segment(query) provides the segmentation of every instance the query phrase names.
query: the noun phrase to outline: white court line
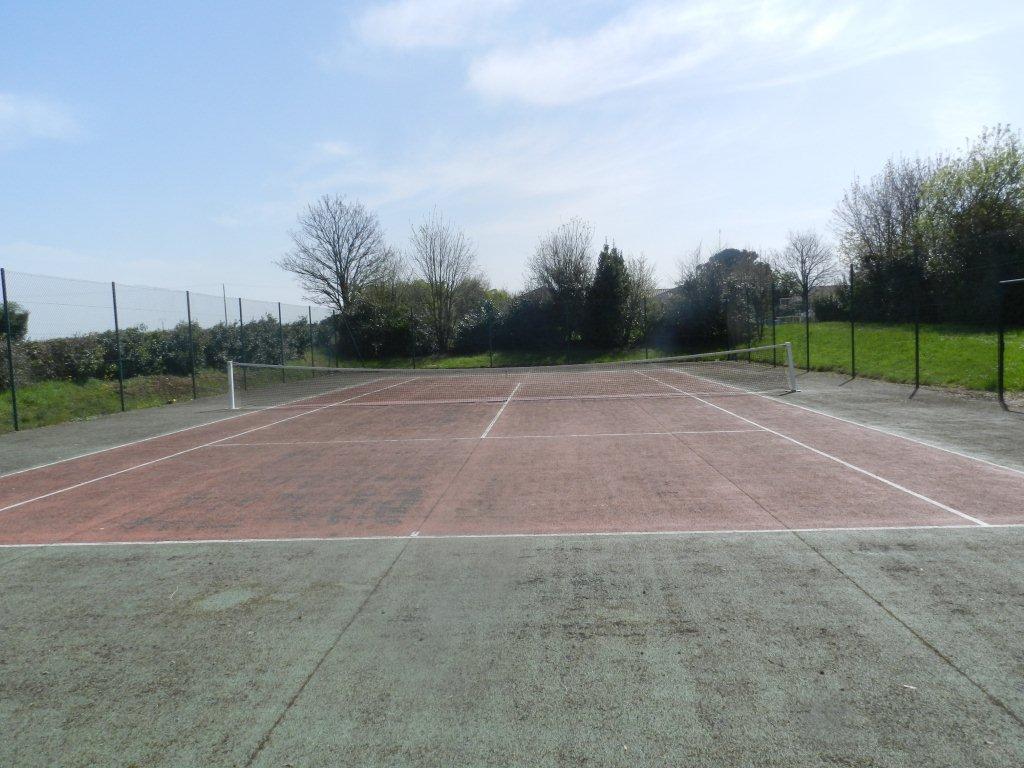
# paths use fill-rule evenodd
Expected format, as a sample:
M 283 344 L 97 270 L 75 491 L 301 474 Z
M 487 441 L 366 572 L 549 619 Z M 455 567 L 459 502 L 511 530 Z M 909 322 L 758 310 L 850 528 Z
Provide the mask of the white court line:
M 298 413 L 285 418 L 212 441 L 185 449 L 110 473 L 87 480 L 28 499 L 11 504 L 0 508 L 0 513 L 73 490 L 138 469 L 144 468 L 169 459 L 173 458 L 232 439 L 261 430 L 329 408 L 339 405 L 347 401 L 340 401 Z M 416 377 L 372 391 L 353 396 L 351 399 L 377 393 L 414 380 Z
M 206 422 L 166 432 L 104 448 L 95 450 L 13 471 L 0 475 L 0 480 L 13 476 L 92 456 L 173 435 L 221 423 L 227 421 L 253 415 L 269 410 L 290 407 L 302 407 L 302 401 L 321 396 L 325 393 L 319 393 L 315 395 L 309 395 L 278 405 L 247 409 L 240 413 Z M 363 386 L 379 381 L 382 377 L 378 377 L 367 382 L 362 382 L 351 386 Z M 350 387 L 342 387 L 331 391 L 337 392 Z
M 759 397 L 769 401 L 819 415 L 828 418 L 930 448 L 1016 474 L 1024 476 L 1024 470 L 1011 467 L 938 444 L 912 437 L 883 428 L 860 422 L 786 400 L 760 391 L 746 390 L 736 386 L 722 382 L 721 385 L 736 390 L 736 395 L 747 395 Z M 716 393 L 692 393 L 709 397 L 730 396 L 729 393 L 718 392 Z M 688 374 L 711 384 L 710 380 L 693 373 Z
M 718 405 L 691 394 L 683 392 L 698 401 L 785 440 L 893 488 L 962 518 L 970 521 L 979 526 L 988 526 L 988 523 L 885 478 L 844 460 L 756 422 Z M 666 383 L 650 377 L 660 383 Z M 675 389 L 671 384 L 665 384 Z
M 516 384 L 512 391 L 483 433 L 480 439 L 484 439 L 488 437 L 488 435 L 521 386 L 521 382 Z
M 877 532 L 896 531 L 902 532 L 942 530 L 975 531 L 986 529 L 1024 529 L 1024 522 L 981 526 L 964 524 L 943 524 L 899 526 L 866 526 L 803 528 L 670 530 L 648 531 L 603 531 L 581 532 L 453 534 L 423 534 L 417 531 L 409 534 L 323 537 L 206 539 L 178 540 L 68 542 L 0 544 L 0 549 L 18 549 L 39 548 L 43 549 L 103 547 L 233 544 L 325 543 L 338 542 L 425 540 L 442 541 L 469 539 L 559 539 L 576 538 L 653 537 L 658 536 L 673 537 L 747 535 L 751 536 L 792 534 Z
M 948 453 L 963 458 L 984 464 L 1016 474 L 1024 476 L 1024 470 L 1011 467 L 937 444 L 911 437 L 879 427 L 866 424 L 818 410 L 810 407 L 790 402 L 759 393 L 748 393 L 756 396 L 791 407 L 890 436 Z
M 326 445 L 435 442 L 476 441 L 482 437 L 451 436 L 422 438 L 409 437 L 403 438 L 373 438 L 361 439 L 309 441 L 272 441 L 222 442 L 205 446 L 218 448 L 231 447 L 277 446 Z M 662 431 L 640 432 L 597 433 L 548 434 L 538 435 L 513 435 L 487 436 L 491 440 L 571 439 L 691 435 L 759 433 L 764 430 L 749 428 L 751 429 Z

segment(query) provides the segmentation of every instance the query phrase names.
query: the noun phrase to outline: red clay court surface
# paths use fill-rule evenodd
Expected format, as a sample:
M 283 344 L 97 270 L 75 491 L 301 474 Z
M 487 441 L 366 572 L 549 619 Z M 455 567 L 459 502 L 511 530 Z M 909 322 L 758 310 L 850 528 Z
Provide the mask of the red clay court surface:
M 368 404 L 372 385 L 347 391 L 344 399 L 247 412 L 224 420 L 0 478 L 0 545 L 24 545 L 320 538 L 481 536 L 1011 526 L 1024 525 L 1024 473 L 868 428 L 759 395 L 679 394 L 625 398 L 516 400 L 515 395 L 486 402 L 417 402 L 415 382 L 402 385 L 411 399 L 390 405 Z

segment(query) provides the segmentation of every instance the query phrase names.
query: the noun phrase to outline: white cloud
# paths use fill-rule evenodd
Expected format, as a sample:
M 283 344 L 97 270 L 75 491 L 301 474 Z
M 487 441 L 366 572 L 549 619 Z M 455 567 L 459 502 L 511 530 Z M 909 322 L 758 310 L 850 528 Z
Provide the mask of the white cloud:
M 968 22 L 912 10 L 907 4 L 875 4 L 874 9 L 850 1 L 837 8 L 834 2 L 783 0 L 721 0 L 715 3 L 649 2 L 635 7 L 590 32 L 534 41 L 530 44 L 492 49 L 470 63 L 469 88 L 489 98 L 545 105 L 557 105 L 578 102 L 652 83 L 669 81 L 695 90 L 738 89 L 804 80 L 856 66 L 873 59 L 971 41 L 1020 21 L 1020 13 L 984 23 L 980 14 Z
M 67 108 L 59 104 L 39 98 L 22 96 L 10 93 L 0 93 L 0 148 L 13 146 L 32 139 L 49 139 L 66 140 L 75 137 L 79 131 L 77 123 Z
M 479 39 L 485 29 L 519 4 L 519 0 L 394 0 L 368 9 L 356 22 L 356 30 L 365 42 L 400 49 L 453 47 Z
M 335 159 L 349 156 L 354 152 L 351 146 L 348 142 L 335 140 L 318 142 L 314 146 L 315 154 L 319 157 L 325 159 Z

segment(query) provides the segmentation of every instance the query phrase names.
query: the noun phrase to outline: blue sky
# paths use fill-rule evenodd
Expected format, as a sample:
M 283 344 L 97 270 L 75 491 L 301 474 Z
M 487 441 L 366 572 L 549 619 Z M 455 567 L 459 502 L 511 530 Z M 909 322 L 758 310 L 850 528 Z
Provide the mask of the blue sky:
M 199 3 L 6 2 L 0 11 L 0 264 L 14 270 L 218 292 L 223 281 L 234 294 L 297 302 L 302 292 L 273 263 L 288 247 L 287 233 L 303 206 L 325 192 L 357 197 L 378 211 L 394 244 L 405 247 L 410 226 L 437 205 L 473 237 L 483 269 L 496 286 L 521 288 L 525 262 L 542 233 L 576 214 L 593 222 L 598 237 L 654 260 L 661 284 L 672 284 L 679 258 L 702 242 L 768 249 L 781 245 L 790 229 L 816 227 L 829 234 L 832 208 L 855 175 L 872 175 L 889 156 L 955 151 L 987 124 L 1024 125 L 1024 5 L 1018 1 L 824 2 L 648 2 L 473 0 L 395 0 L 391 2 Z

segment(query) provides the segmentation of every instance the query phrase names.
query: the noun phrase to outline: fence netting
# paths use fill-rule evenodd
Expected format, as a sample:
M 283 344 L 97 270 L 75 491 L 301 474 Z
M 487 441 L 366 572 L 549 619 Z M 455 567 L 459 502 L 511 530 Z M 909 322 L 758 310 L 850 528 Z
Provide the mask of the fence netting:
M 569 300 L 534 290 L 502 298 L 494 292 L 463 308 L 450 333 L 450 344 L 441 350 L 430 316 L 415 295 L 400 303 L 383 294 L 337 314 L 326 308 L 153 288 L 5 272 L 9 311 L 0 330 L 7 347 L 6 322 L 11 323 L 9 364 L 0 365 L 0 430 L 14 425 L 18 390 L 22 395 L 21 423 L 36 425 L 226 392 L 226 361 L 265 365 L 430 367 L 449 364 L 445 357 L 458 355 L 460 366 L 509 366 L 647 357 L 790 343 L 798 369 L 995 393 L 999 386 L 999 326 L 1004 327 L 1003 385 L 1011 401 L 1024 394 L 1024 284 L 999 288 L 1000 280 L 1023 277 L 1019 261 L 945 271 L 941 262 L 924 260 L 874 273 L 868 266 L 843 267 L 828 278 L 803 286 L 794 274 L 783 275 L 762 261 L 738 261 L 729 272 L 699 271 L 687 286 L 655 291 L 623 306 L 613 341 L 596 344 L 594 321 L 583 298 Z M 70 384 L 78 387 L 72 399 L 59 389 Z
M 279 364 L 325 365 L 334 357 L 332 312 L 324 308 L 267 302 L 150 287 L 43 276 L 4 270 L 7 308 L 0 329 L 5 360 L 0 367 L 0 406 L 6 413 L 0 430 L 51 423 L 223 393 L 227 389 L 226 364 L 230 359 Z M 66 386 L 75 385 L 72 398 Z M 10 357 L 6 360 L 9 335 Z

